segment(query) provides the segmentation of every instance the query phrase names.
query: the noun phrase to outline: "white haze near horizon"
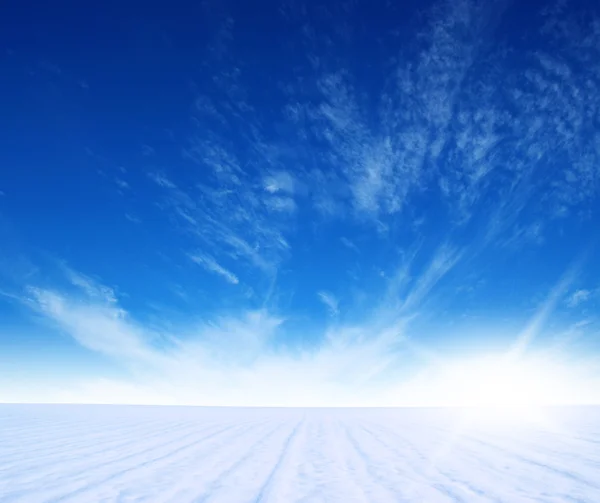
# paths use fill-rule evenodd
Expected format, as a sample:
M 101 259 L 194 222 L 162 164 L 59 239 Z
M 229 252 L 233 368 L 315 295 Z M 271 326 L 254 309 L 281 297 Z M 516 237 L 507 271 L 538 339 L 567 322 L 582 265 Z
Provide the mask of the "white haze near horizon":
M 61 291 L 33 288 L 20 301 L 38 312 L 85 348 L 114 360 L 120 371 L 114 375 L 103 371 L 102 376 L 80 372 L 75 376 L 56 371 L 46 377 L 22 375 L 18 380 L 0 378 L 0 403 L 76 403 L 166 405 L 321 407 L 340 406 L 379 406 L 525 406 L 600 404 L 600 366 L 596 355 L 566 356 L 561 343 L 577 337 L 576 328 L 554 339 L 552 344 L 544 348 L 534 344 L 545 330 L 545 324 L 572 281 L 573 273 L 570 269 L 555 286 L 528 322 L 503 351 L 445 355 L 423 346 L 406 334 L 412 316 L 398 316 L 388 310 L 379 310 L 376 317 L 357 325 L 336 325 L 326 332 L 323 343 L 310 349 L 273 348 L 272 343 L 285 320 L 266 311 L 250 311 L 239 317 L 224 317 L 211 324 L 189 327 L 178 333 L 160 334 L 138 322 L 120 306 L 114 295 L 89 279 L 76 276 L 78 288 L 84 281 L 86 290 L 103 294 L 85 297 L 69 295 Z M 486 338 L 486 328 L 482 326 L 480 338 Z M 164 342 L 160 347 L 155 344 L 156 339 Z

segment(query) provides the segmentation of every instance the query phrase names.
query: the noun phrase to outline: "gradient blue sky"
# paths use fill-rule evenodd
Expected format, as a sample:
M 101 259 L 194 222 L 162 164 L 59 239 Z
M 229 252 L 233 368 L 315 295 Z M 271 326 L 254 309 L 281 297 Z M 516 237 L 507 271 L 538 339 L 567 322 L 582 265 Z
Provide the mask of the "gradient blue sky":
M 208 1 L 154 5 L 120 2 L 114 5 L 4 3 L 0 25 L 0 401 L 45 401 L 281 405 L 445 404 L 449 369 L 507 354 L 550 377 L 557 401 L 600 402 L 600 242 L 600 8 L 596 2 L 433 1 L 245 2 Z

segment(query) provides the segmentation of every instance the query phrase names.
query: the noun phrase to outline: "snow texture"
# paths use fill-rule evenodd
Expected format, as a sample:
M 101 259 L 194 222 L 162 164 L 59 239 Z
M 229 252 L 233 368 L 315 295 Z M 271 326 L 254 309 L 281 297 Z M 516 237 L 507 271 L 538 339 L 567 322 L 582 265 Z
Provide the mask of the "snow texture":
M 439 409 L 269 409 L 47 405 L 0 405 L 0 502 L 154 502 L 228 502 L 470 502 L 600 502 L 600 408 L 588 407 L 546 410 L 540 421 L 476 416 L 465 410 Z

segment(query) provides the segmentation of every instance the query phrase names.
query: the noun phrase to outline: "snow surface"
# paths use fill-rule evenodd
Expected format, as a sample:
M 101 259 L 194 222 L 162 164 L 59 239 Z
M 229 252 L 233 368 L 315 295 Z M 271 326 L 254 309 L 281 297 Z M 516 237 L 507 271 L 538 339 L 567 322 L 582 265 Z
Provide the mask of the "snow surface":
M 536 419 L 496 420 L 495 413 L 482 418 L 464 410 L 438 409 L 269 409 L 47 405 L 0 405 L 0 502 L 9 502 L 244 502 L 491 502 L 600 502 L 600 408 L 587 407 L 549 410 Z

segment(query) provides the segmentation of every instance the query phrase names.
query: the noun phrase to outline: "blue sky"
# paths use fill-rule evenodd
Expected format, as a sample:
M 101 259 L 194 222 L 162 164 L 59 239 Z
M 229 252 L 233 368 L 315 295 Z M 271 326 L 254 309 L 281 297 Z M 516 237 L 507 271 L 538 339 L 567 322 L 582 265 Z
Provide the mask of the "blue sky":
M 600 8 L 592 2 L 437 1 L 433 2 L 289 2 L 192 2 L 139 10 L 136 6 L 27 6 L 13 1 L 0 22 L 0 129 L 0 400 L 265 405 L 392 405 L 445 403 L 444 381 L 467 364 L 507 355 L 528 370 L 541 368 L 557 401 L 600 402 L 600 276 L 598 232 L 600 225 Z

